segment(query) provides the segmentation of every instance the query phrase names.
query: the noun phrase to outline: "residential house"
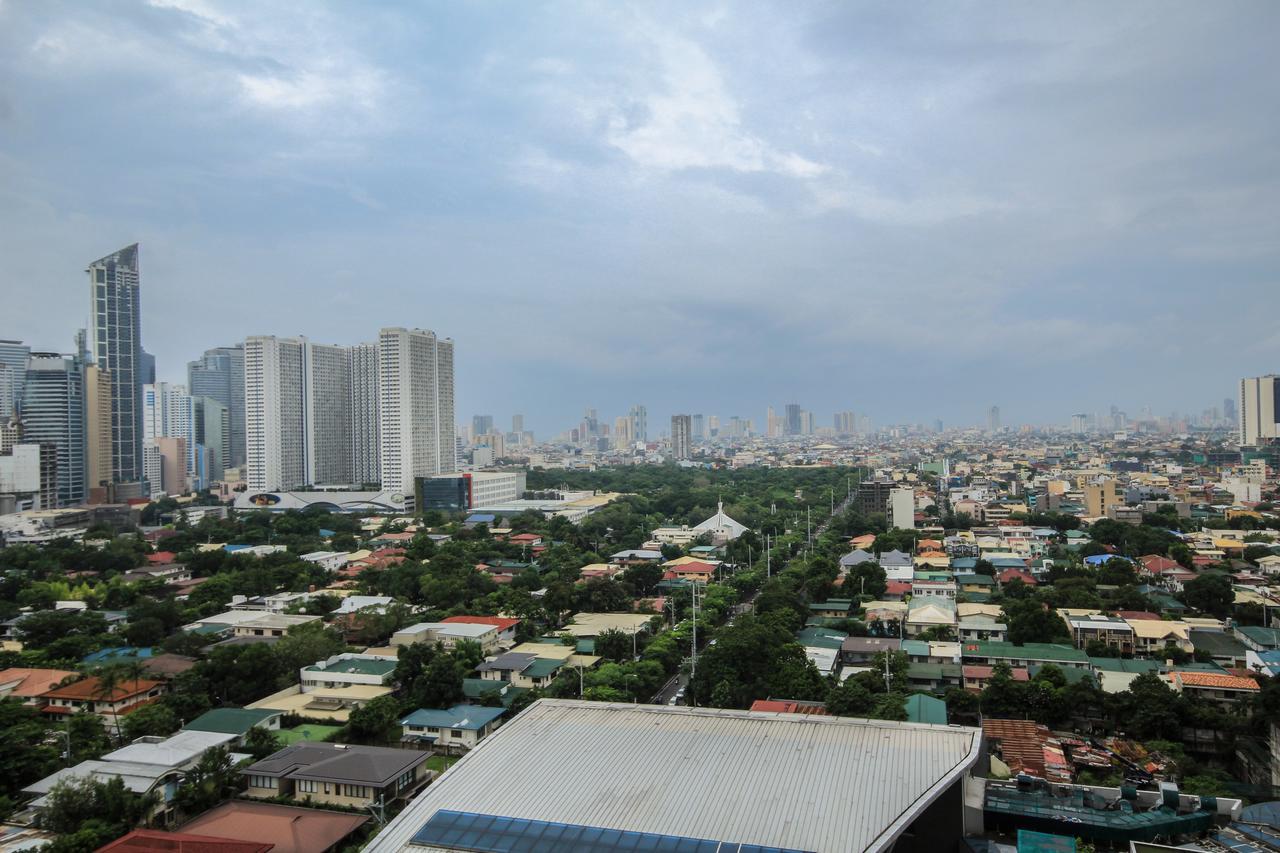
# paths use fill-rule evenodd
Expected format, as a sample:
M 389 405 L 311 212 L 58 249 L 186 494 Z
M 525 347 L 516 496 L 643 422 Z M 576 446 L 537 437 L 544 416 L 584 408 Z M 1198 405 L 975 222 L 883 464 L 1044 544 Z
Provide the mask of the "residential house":
M 1184 695 L 1226 705 L 1230 705 L 1243 701 L 1251 701 L 1260 693 L 1260 687 L 1255 679 L 1219 673 L 1174 670 L 1165 676 L 1173 688 Z
M 390 684 L 397 665 L 397 659 L 366 654 L 342 653 L 301 669 L 300 684 L 302 693 L 310 693 L 325 689 L 331 689 L 357 685 L 385 686 Z
M 24 668 L 8 668 L 0 671 L 0 699 L 11 698 L 20 699 L 25 705 L 38 706 L 43 704 L 42 696 L 65 682 L 81 678 L 80 672 L 56 669 Z
M 429 753 L 423 751 L 305 741 L 285 748 L 241 770 L 247 781 L 247 796 L 264 799 L 283 797 L 311 801 L 318 804 L 363 809 L 373 806 L 390 806 L 394 801 L 411 799 L 434 774 L 425 768 Z
M 521 624 L 521 619 L 497 616 L 480 616 L 461 615 L 444 618 L 442 622 L 446 624 L 471 624 L 492 626 L 497 632 L 499 647 L 508 648 L 516 642 L 516 628 Z
M 963 686 L 967 691 L 978 693 L 986 688 L 994 672 L 994 667 L 989 665 L 967 664 L 962 667 L 963 681 Z M 1030 676 L 1027 667 L 1013 667 L 1011 671 L 1014 682 L 1029 682 Z
M 479 644 L 483 653 L 487 655 L 495 653 L 499 647 L 499 632 L 495 626 L 488 624 L 449 622 L 416 623 L 397 632 L 391 638 L 391 646 L 405 646 L 421 642 L 433 644 L 439 643 L 446 649 L 454 649 L 462 640 Z
M 326 571 L 335 572 L 342 570 L 347 564 L 351 555 L 347 552 L 317 551 L 301 555 L 299 559 L 317 565 Z
M 63 717 L 82 711 L 97 714 L 111 731 L 119 731 L 119 719 L 154 701 L 164 693 L 165 685 L 161 682 L 144 679 L 126 680 L 110 687 L 97 676 L 90 676 L 82 680 L 56 687 L 39 695 L 36 700 L 43 703 L 42 712 L 49 715 Z
M 1135 650 L 1135 632 L 1128 622 L 1117 617 L 1097 613 L 1084 615 L 1064 615 L 1074 643 L 1077 648 L 1084 649 L 1090 641 L 1099 641 L 1125 655 L 1132 655 Z
M 182 826 L 184 832 L 240 841 L 261 842 L 269 847 L 271 853 L 329 853 L 346 848 L 346 839 L 373 817 L 369 815 L 241 800 L 232 800 L 216 807 Z M 192 853 L 223 853 L 221 849 L 200 847 L 193 848 Z M 171 848 L 177 853 L 188 853 L 189 848 L 184 848 Z M 243 853 L 236 849 L 227 853 Z M 147 848 L 158 852 L 160 848 Z
M 459 704 L 446 709 L 419 709 L 400 720 L 403 730 L 403 742 L 411 744 L 423 744 L 446 751 L 463 751 L 471 749 L 498 727 L 505 712 L 506 708 L 464 704 Z
M 1195 651 L 1190 638 L 1190 626 L 1180 621 L 1138 619 L 1127 621 L 1134 633 L 1134 654 L 1160 657 L 1166 645 L 1171 644 L 1188 653 Z
M 911 601 L 906 623 L 906 634 L 911 637 L 931 629 L 943 629 L 953 632 L 957 621 L 955 600 L 943 598 L 928 598 Z
M 245 738 L 253 728 L 259 728 L 273 732 L 280 730 L 282 716 L 282 712 L 263 709 L 229 708 L 216 708 L 206 712 L 184 725 L 183 730 L 231 735 L 235 738 L 235 745 L 242 745 Z
M 1007 625 L 1002 621 L 998 621 L 982 614 L 958 617 L 956 629 L 958 638 L 962 643 L 973 642 L 985 642 L 990 641 L 1001 642 L 1007 639 Z
M 320 621 L 322 617 L 310 615 L 292 615 L 268 612 L 258 614 L 257 618 L 241 622 L 232 628 L 233 638 L 262 639 L 279 639 L 297 627 Z
M 840 649 L 840 663 L 845 666 L 862 667 L 869 666 L 877 654 L 900 650 L 903 641 L 897 638 L 855 637 L 851 636 L 842 641 Z
M 1071 646 L 1061 644 L 1029 643 L 1021 645 L 998 642 L 978 642 L 962 644 L 962 659 L 967 664 L 978 664 L 993 665 L 1004 662 L 1015 668 L 1052 663 L 1064 668 L 1090 668 L 1090 660 L 1084 652 Z

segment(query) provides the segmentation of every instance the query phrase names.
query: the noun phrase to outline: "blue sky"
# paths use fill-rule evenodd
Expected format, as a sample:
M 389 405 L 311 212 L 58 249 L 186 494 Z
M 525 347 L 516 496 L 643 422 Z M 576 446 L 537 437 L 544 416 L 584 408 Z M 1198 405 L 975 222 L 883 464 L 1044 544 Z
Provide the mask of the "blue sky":
M 1280 370 L 1280 223 L 1279 5 L 1272 3 L 837 3 L 273 4 L 186 0 L 108 3 L 0 0 L 0 337 L 20 337 L 41 348 L 66 349 L 87 310 L 84 264 L 128 242 L 142 242 L 145 343 L 173 381 L 202 349 L 269 332 L 343 343 L 372 339 L 383 324 L 428 327 L 457 340 L 459 416 L 520 413 L 543 435 L 570 425 L 587 405 L 609 418 L 642 401 L 659 429 L 673 410 L 763 419 L 765 406 L 799 401 L 827 425 L 834 410 L 864 411 L 880 422 L 980 423 L 994 402 L 1011 422 L 1064 422 L 1074 410 L 1196 410 L 1220 403 L 1240 376 Z

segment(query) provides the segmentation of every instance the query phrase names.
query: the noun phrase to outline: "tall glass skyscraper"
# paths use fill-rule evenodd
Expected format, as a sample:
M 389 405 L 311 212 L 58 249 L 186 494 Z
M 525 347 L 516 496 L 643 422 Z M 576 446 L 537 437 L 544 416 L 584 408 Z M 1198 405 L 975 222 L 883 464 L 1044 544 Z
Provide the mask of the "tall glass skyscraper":
M 13 415 L 20 402 L 31 348 L 19 341 L 7 340 L 0 340 L 0 421 L 6 421 Z
M 245 424 L 244 349 L 242 344 L 228 347 L 219 347 L 207 350 L 201 358 L 188 364 L 188 389 L 192 397 L 210 397 L 226 407 L 229 421 L 229 433 L 225 438 L 230 455 L 220 460 L 223 467 L 239 467 L 245 464 Z
M 142 363 L 138 245 L 133 244 L 91 263 L 87 269 L 91 287 L 91 347 L 97 367 L 111 372 L 111 463 L 113 479 L 118 483 L 136 483 L 143 478 L 142 449 L 142 414 L 141 377 Z
M 28 443 L 53 444 L 56 448 L 57 471 L 56 475 L 58 502 L 61 507 L 83 503 L 86 497 L 86 450 L 83 367 L 78 357 L 49 353 L 33 353 L 28 363 L 21 404 L 23 424 L 22 441 Z

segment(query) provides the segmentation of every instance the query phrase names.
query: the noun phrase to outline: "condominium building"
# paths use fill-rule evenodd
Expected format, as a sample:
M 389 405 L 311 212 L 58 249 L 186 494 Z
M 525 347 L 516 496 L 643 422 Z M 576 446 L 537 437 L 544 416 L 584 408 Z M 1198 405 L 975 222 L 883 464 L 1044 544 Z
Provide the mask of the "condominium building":
M 672 457 L 677 460 L 687 460 L 691 458 L 692 421 L 691 415 L 672 415 L 671 423 Z
M 379 363 L 377 342 L 357 344 L 350 348 L 351 396 L 350 406 L 352 451 L 351 456 L 351 482 L 355 484 L 375 484 L 380 482 L 379 439 Z
M 142 359 L 138 244 L 133 244 L 91 263 L 88 268 L 91 293 L 91 317 L 90 338 L 93 360 L 100 368 L 112 372 L 111 390 L 112 478 L 118 483 L 136 483 L 142 479 L 142 410 L 140 369 Z
M 188 363 L 188 390 L 193 397 L 207 397 L 217 401 L 227 408 L 229 427 L 227 438 L 228 455 L 221 460 L 223 467 L 239 467 L 245 464 L 245 424 L 244 349 L 242 343 L 226 347 L 217 347 L 205 351 L 201 358 Z
M 87 498 L 91 502 L 98 503 L 107 501 L 106 489 L 112 481 L 111 373 L 94 364 L 85 364 L 84 369 L 85 453 Z
M 348 484 L 352 483 L 351 388 L 351 363 L 349 347 L 303 342 L 304 482 L 312 484 Z
M 256 491 L 286 490 L 295 489 L 305 484 L 303 381 L 303 358 L 304 340 L 271 336 L 255 336 L 247 339 L 244 346 L 245 382 L 246 481 L 249 489 Z
M 384 489 L 398 489 L 407 495 L 413 492 L 415 478 L 456 471 L 453 350 L 453 340 L 439 338 L 432 331 L 400 328 L 383 328 L 379 337 L 381 434 L 380 441 L 381 483 Z
M 30 352 L 30 347 L 19 341 L 9 340 L 0 340 L 0 422 L 9 420 L 17 410 L 21 399 Z
M 1239 441 L 1242 446 L 1254 447 L 1280 438 L 1280 376 L 1272 375 L 1242 379 L 1240 383 L 1239 418 Z
M 84 378 L 80 358 L 52 353 L 33 353 L 28 363 L 21 404 L 22 420 L 22 440 L 27 443 L 50 444 L 56 446 L 58 504 L 63 507 L 83 503 L 86 497 L 85 418 Z
M 645 406 L 641 405 L 636 405 L 631 408 L 629 415 L 632 440 L 638 442 L 646 442 L 648 438 L 647 429 L 647 410 Z

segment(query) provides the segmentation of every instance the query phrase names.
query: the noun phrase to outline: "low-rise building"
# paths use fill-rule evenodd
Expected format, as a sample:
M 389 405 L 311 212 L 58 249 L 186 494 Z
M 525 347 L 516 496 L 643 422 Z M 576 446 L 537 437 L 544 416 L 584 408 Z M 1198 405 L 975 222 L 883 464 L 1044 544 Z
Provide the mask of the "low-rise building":
M 392 646 L 405 646 L 423 642 L 434 644 L 439 643 L 446 649 L 454 649 L 459 642 L 465 641 L 477 643 L 485 655 L 492 654 L 499 649 L 499 632 L 495 626 L 488 624 L 449 622 L 433 622 L 429 623 L 417 623 L 394 633 L 390 641 Z
M 233 636 L 237 638 L 280 638 L 299 626 L 321 621 L 321 617 L 310 615 L 295 615 L 271 613 L 259 613 L 255 619 L 247 620 L 235 625 L 232 629 Z
M 247 781 L 247 796 L 264 799 L 286 797 L 323 804 L 363 809 L 373 805 L 390 806 L 395 800 L 410 800 L 433 775 L 425 766 L 429 754 L 421 751 L 307 741 L 289 746 L 241 770 Z
M 342 653 L 303 668 L 300 673 L 300 686 L 303 693 L 312 693 L 318 690 L 339 688 L 357 685 L 385 686 L 391 683 L 397 664 L 396 659 L 366 654 Z
M 1244 701 L 1251 701 L 1260 693 L 1260 687 L 1254 679 L 1219 673 L 1175 670 L 1165 676 L 1173 688 L 1186 696 L 1229 705 Z
M 1076 647 L 1084 649 L 1090 641 L 1098 641 L 1126 655 L 1134 653 L 1135 648 L 1134 631 L 1128 622 L 1117 617 L 1095 613 L 1084 615 L 1072 616 L 1068 615 L 1063 617 L 1067 624 Z
M 118 732 L 120 719 L 149 704 L 162 695 L 166 688 L 162 682 L 143 679 L 131 679 L 112 685 L 95 676 L 91 676 L 41 693 L 37 700 L 43 703 L 42 712 L 49 715 L 63 717 L 83 711 L 95 714 L 101 718 L 110 731 Z
M 1150 656 L 1154 655 L 1158 657 L 1168 644 L 1190 653 L 1195 650 L 1190 638 L 1190 626 L 1180 621 L 1139 619 L 1126 620 L 1132 629 L 1134 636 L 1134 654 Z
M 412 744 L 423 744 L 447 751 L 465 751 L 474 747 L 499 726 L 506 709 L 502 707 L 493 707 L 465 704 L 459 704 L 446 709 L 419 709 L 401 719 L 404 742 Z

